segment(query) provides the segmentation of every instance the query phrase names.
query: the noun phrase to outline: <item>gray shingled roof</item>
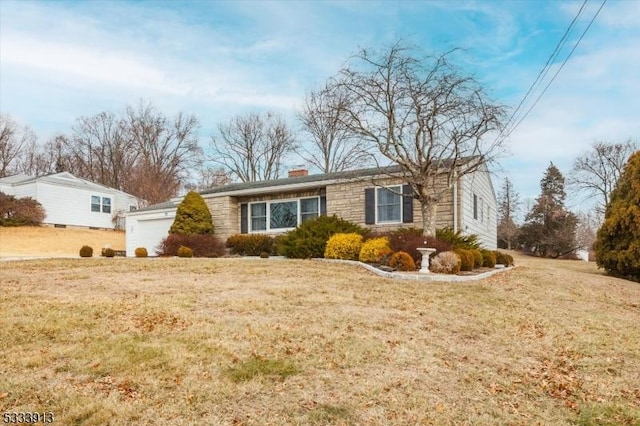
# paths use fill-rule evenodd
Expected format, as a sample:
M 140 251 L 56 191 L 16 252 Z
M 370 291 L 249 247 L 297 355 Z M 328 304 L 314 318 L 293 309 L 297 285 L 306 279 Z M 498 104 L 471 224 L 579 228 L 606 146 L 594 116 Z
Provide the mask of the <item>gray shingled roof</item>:
M 354 179 L 381 174 L 386 174 L 397 173 L 401 171 L 400 166 L 390 166 L 386 167 L 379 167 L 346 171 L 287 178 L 255 182 L 237 183 L 230 184 L 206 190 L 200 192 L 201 195 L 212 194 L 224 192 L 230 192 L 253 189 L 260 189 L 287 185 L 309 183 L 345 179 Z

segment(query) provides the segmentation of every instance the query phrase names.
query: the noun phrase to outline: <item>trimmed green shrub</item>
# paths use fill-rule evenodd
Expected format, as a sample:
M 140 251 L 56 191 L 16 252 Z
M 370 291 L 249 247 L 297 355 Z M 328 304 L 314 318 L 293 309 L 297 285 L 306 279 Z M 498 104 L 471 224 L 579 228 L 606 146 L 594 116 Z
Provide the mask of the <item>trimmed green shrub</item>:
M 472 253 L 474 261 L 474 269 L 483 267 L 483 261 L 484 261 L 482 253 L 480 249 L 470 249 L 469 251 Z
M 361 262 L 372 263 L 380 263 L 383 257 L 389 254 L 391 251 L 389 244 L 389 241 L 387 237 L 379 237 L 377 238 L 373 238 L 366 241 L 363 244 L 359 254 L 359 259 Z
M 609 203 L 606 207 L 604 221 L 597 233 L 597 239 L 594 245 L 598 267 L 603 268 L 608 274 L 619 277 L 640 282 L 640 151 L 636 151 L 629 159 L 620 178 L 611 194 Z
M 324 257 L 328 259 L 357 260 L 362 246 L 362 235 L 355 233 L 337 233 L 330 237 L 326 245 Z
M 115 256 L 115 251 L 111 248 L 104 248 L 102 251 L 102 255 L 105 257 L 111 258 Z
M 437 249 L 434 255 L 442 251 L 447 251 L 453 249 L 449 243 L 441 241 L 436 238 L 430 237 L 426 237 L 422 234 L 422 230 L 417 228 L 400 228 L 400 229 L 379 234 L 378 236 L 384 236 L 388 238 L 390 247 L 394 252 L 402 251 L 408 253 L 412 258 L 415 264 L 421 264 L 422 254 L 416 249 L 419 247 L 429 247 Z
M 85 245 L 83 246 L 82 246 L 79 252 L 80 257 L 92 257 L 93 255 L 93 248 L 89 246 Z
M 447 252 L 442 252 L 435 256 L 431 261 L 430 270 L 435 273 L 452 274 L 456 274 L 460 272 L 461 264 L 461 260 L 459 256 L 455 252 L 451 251 L 445 251 Z
M 464 235 L 461 230 L 454 232 L 452 228 L 446 227 L 447 228 L 437 229 L 436 232 L 436 238 L 441 241 L 446 242 L 450 244 L 452 248 L 473 249 L 479 249 L 480 247 L 479 237 L 476 234 Z
M 389 262 L 389 266 L 397 270 L 402 271 L 416 271 L 416 265 L 413 259 L 409 254 L 405 252 L 400 251 L 395 253 L 390 257 Z
M 144 247 L 139 247 L 135 249 L 135 256 L 138 257 L 147 257 L 148 255 L 147 249 Z
M 188 247 L 182 246 L 180 246 L 177 251 L 177 256 L 183 258 L 189 258 L 193 257 L 194 253 L 192 249 Z
M 161 241 L 161 243 L 157 250 L 157 254 L 163 256 L 177 256 L 179 247 L 183 246 L 191 248 L 195 257 L 219 257 L 225 254 L 226 250 L 223 242 L 213 235 L 189 235 L 171 234 Z
M 274 240 L 271 236 L 263 234 L 237 234 L 229 237 L 226 241 L 226 247 L 229 248 L 231 253 L 243 256 L 258 256 L 264 252 L 271 254 L 274 253 Z
M 201 195 L 194 191 L 189 191 L 177 208 L 175 219 L 169 231 L 169 234 L 191 235 L 214 234 L 214 227 L 209 209 Z
M 510 255 L 496 250 L 492 252 L 494 252 L 496 259 L 496 264 L 501 264 L 505 266 L 505 267 L 512 266 L 513 266 L 513 257 Z
M 457 249 L 453 251 L 460 257 L 461 264 L 459 269 L 462 271 L 472 271 L 474 268 L 474 257 L 470 250 L 462 249 Z
M 481 251 L 483 258 L 483 262 L 482 267 L 494 268 L 496 263 L 496 257 L 493 251 L 482 249 Z
M 368 234 L 367 230 L 353 223 L 334 216 L 320 216 L 315 219 L 306 221 L 295 229 L 278 238 L 277 243 L 276 241 L 278 254 L 291 258 L 320 258 L 324 257 L 327 242 L 331 236 L 337 233 L 357 233 L 364 237 Z

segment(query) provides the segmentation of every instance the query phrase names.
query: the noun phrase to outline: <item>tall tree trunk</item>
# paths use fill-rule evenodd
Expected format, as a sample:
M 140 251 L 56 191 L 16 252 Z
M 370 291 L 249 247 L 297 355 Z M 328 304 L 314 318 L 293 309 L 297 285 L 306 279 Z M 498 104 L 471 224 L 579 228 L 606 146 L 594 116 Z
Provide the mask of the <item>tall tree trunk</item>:
M 421 207 L 422 219 L 423 235 L 426 237 L 436 237 L 436 216 L 437 202 L 431 198 L 419 200 Z

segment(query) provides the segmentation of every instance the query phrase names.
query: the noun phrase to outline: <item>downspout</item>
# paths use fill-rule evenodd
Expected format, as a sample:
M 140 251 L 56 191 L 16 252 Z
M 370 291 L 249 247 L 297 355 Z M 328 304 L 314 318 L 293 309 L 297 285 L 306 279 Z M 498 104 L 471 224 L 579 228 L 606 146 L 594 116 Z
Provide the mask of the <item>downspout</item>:
M 457 174 L 454 170 L 454 174 L 453 197 L 453 229 L 454 233 L 456 233 L 458 229 L 458 183 Z

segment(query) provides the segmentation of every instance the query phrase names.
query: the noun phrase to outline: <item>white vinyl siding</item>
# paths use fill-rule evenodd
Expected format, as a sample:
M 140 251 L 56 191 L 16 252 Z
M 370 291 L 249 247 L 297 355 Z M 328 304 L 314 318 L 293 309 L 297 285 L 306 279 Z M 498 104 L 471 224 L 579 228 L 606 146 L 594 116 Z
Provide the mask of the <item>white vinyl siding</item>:
M 376 188 L 376 223 L 402 223 L 402 198 L 401 194 L 402 190 L 402 186 L 393 186 L 389 187 L 382 187 Z
M 472 174 L 464 176 L 461 180 L 459 188 L 460 206 L 460 210 L 459 229 L 467 235 L 474 234 L 478 236 L 483 247 L 489 249 L 497 249 L 497 229 L 496 218 L 497 204 L 493 188 L 489 174 L 485 171 L 480 170 Z

